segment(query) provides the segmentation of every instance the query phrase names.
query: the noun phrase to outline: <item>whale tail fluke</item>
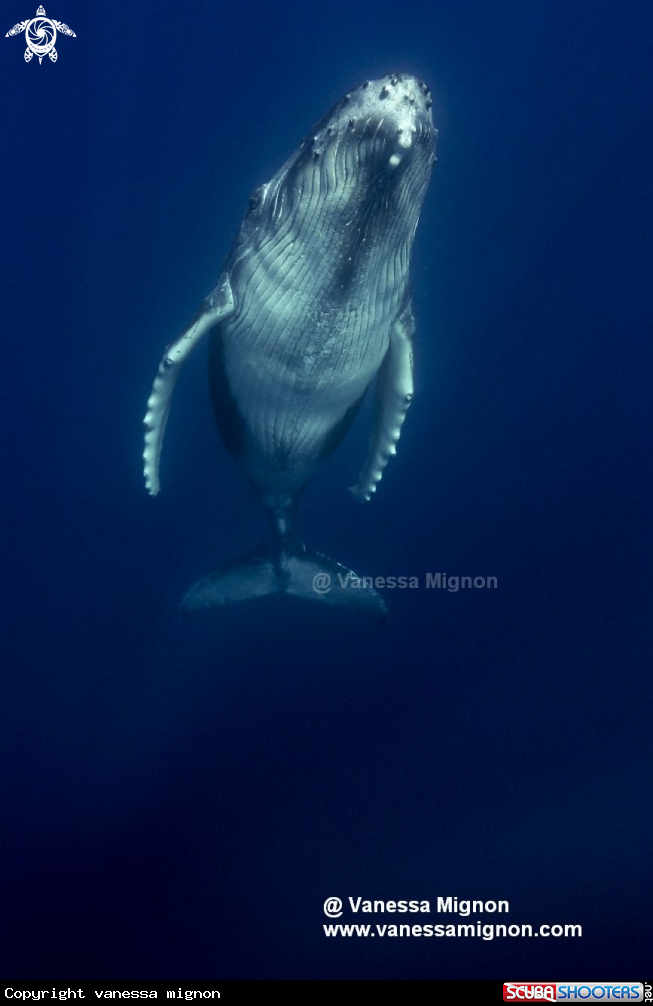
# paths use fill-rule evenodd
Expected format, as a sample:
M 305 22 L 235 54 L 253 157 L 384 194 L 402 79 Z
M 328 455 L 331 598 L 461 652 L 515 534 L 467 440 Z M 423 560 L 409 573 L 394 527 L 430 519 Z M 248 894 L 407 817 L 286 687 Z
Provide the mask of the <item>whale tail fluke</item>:
M 351 570 L 324 555 L 309 549 L 300 542 L 286 543 L 282 551 L 274 552 L 265 544 L 226 563 L 192 585 L 182 599 L 181 607 L 184 612 L 203 610 L 234 602 L 276 594 L 284 594 L 332 606 L 356 610 L 384 624 L 387 620 L 387 609 L 384 601 L 371 584 L 371 578 L 359 577 Z

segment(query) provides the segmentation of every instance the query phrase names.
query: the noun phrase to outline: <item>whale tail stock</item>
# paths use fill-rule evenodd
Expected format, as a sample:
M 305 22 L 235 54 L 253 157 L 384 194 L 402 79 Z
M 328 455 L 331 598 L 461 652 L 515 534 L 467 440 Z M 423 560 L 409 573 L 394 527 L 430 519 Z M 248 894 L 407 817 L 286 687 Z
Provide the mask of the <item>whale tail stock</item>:
M 311 550 L 296 539 L 274 541 L 271 545 L 264 543 L 248 553 L 232 559 L 192 585 L 182 599 L 181 608 L 186 612 L 206 609 L 233 602 L 276 594 L 284 594 L 332 606 L 347 608 L 366 614 L 383 623 L 387 621 L 387 608 L 382 598 L 366 580 L 327 556 Z

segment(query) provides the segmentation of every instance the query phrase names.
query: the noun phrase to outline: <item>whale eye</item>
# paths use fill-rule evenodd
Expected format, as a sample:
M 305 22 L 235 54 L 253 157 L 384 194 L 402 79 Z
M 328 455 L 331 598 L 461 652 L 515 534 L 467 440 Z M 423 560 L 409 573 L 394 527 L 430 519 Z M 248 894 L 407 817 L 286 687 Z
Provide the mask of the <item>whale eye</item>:
M 265 199 L 266 194 L 268 187 L 267 183 L 264 185 L 260 186 L 252 192 L 249 198 L 249 208 L 251 212 L 260 209 Z

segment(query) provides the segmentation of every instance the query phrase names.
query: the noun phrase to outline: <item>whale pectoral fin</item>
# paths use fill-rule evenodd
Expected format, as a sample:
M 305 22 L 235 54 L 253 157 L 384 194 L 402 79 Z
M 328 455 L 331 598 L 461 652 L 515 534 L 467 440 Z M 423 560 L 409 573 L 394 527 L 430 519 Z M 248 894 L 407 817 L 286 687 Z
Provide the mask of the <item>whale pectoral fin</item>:
M 414 321 L 410 305 L 399 318 L 391 329 L 389 347 L 378 375 L 376 394 L 376 417 L 368 456 L 357 483 L 350 490 L 359 501 L 367 501 L 376 490 L 390 456 L 396 454 L 396 446 L 405 417 L 413 397 L 413 364 L 412 337 L 414 333 Z
M 178 339 L 167 347 L 158 369 L 147 404 L 147 412 L 144 420 L 145 432 L 145 443 L 143 456 L 146 487 L 152 496 L 160 492 L 159 467 L 163 438 L 170 408 L 172 394 L 183 363 L 193 348 L 210 329 L 234 312 L 234 300 L 229 280 L 226 276 L 221 278 L 213 292 L 207 297 L 193 321 Z

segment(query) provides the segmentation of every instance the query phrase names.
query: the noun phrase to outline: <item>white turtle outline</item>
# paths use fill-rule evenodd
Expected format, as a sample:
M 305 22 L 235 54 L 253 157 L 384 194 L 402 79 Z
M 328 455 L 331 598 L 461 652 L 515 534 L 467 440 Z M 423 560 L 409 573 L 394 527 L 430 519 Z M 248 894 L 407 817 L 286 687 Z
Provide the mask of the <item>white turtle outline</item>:
M 54 45 L 58 31 L 63 34 L 76 37 L 75 33 L 66 24 L 47 17 L 44 7 L 40 5 L 37 10 L 35 17 L 16 24 L 4 37 L 8 37 L 20 34 L 24 31 L 28 48 L 24 54 L 25 61 L 30 62 L 34 54 L 38 55 L 40 65 L 44 55 L 48 55 L 52 62 L 56 62 L 58 55 Z M 44 46 L 40 46 L 30 42 L 28 36 L 29 28 L 36 20 L 48 22 L 52 27 L 54 34 L 51 42 Z

